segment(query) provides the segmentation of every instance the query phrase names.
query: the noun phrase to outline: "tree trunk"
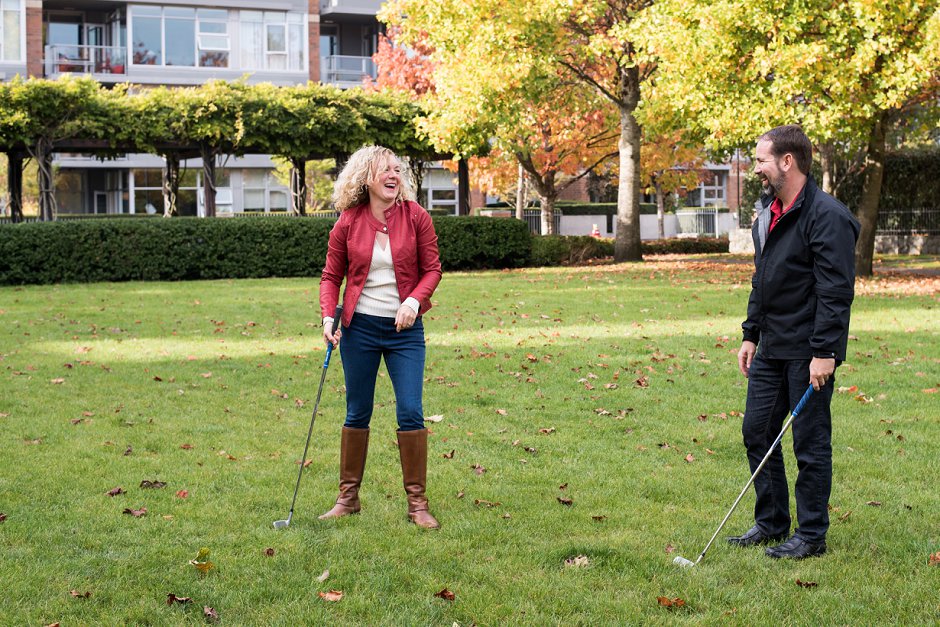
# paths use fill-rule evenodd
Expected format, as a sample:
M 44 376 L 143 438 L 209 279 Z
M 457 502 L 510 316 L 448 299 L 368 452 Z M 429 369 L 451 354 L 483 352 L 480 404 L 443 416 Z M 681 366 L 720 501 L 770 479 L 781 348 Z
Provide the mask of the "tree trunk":
M 164 209 L 163 214 L 164 217 L 172 217 L 178 215 L 178 197 L 180 178 L 180 166 L 179 155 L 174 153 L 169 153 L 164 155 L 165 165 L 163 172 L 162 188 Z
M 20 153 L 7 153 L 8 161 L 8 179 L 7 183 L 8 187 L 9 205 L 11 221 L 15 223 L 23 221 L 22 204 L 22 197 L 23 169 L 24 157 Z
M 469 167 L 466 158 L 461 158 L 458 162 L 458 215 L 468 216 L 470 213 Z
M 665 239 L 664 220 L 664 204 L 665 204 L 663 188 L 659 181 L 655 181 L 654 186 L 656 194 L 657 215 L 658 229 L 658 236 L 660 240 Z
M 640 144 L 641 130 L 634 113 L 639 101 L 639 68 L 635 67 L 620 68 L 620 89 L 621 101 L 617 104 L 620 112 L 619 167 L 618 198 L 617 203 L 617 222 L 614 253 L 615 261 L 642 261 L 640 230 L 639 207 L 640 173 Z
M 555 205 L 557 198 L 557 194 L 550 193 L 544 194 L 539 194 L 541 205 L 541 233 L 544 235 L 556 235 L 555 223 L 554 219 Z
M 52 158 L 52 141 L 43 137 L 36 144 L 36 157 L 38 168 L 40 219 L 44 221 L 54 221 L 56 213 L 56 201 L 54 193 L 54 182 Z
M 519 221 L 525 219 L 524 211 L 528 200 L 528 187 L 525 169 L 520 162 L 518 165 L 517 187 L 516 198 L 516 217 Z
M 216 193 L 215 170 L 215 150 L 208 146 L 204 145 L 200 148 L 203 164 L 203 176 L 204 208 L 205 217 L 210 218 L 216 217 Z
M 423 182 L 425 171 L 425 161 L 414 157 L 408 157 L 409 168 L 414 182 L 417 202 L 426 208 L 429 203 L 429 199 L 423 196 Z
M 876 119 L 869 138 L 864 167 L 864 176 L 861 196 L 857 213 L 861 228 L 855 251 L 856 276 L 871 276 L 873 272 L 873 259 L 877 221 L 884 171 L 886 143 L 886 114 L 882 114 Z
M 291 158 L 290 183 L 290 190 L 293 214 L 300 216 L 306 215 L 307 182 L 306 179 L 306 159 L 302 158 Z
M 822 173 L 822 179 L 821 184 L 823 191 L 831 195 L 833 194 L 834 184 L 834 174 L 835 160 L 833 157 L 833 147 L 829 144 L 819 145 L 817 151 L 819 156 Z

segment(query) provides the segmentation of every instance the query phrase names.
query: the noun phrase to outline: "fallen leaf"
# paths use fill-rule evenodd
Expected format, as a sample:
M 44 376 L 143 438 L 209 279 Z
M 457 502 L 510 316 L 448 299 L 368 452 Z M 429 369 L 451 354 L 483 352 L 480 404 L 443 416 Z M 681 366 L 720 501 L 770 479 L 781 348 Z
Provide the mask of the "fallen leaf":
M 435 415 L 431 416 L 428 416 L 423 419 L 427 422 L 436 423 L 440 423 L 443 419 L 443 415 Z
M 858 391 L 858 387 L 854 385 L 853 386 L 847 387 L 841 387 L 837 388 L 837 392 L 840 393 L 854 393 Z
M 558 502 L 563 505 L 567 506 L 571 506 L 573 503 L 573 499 L 564 497 L 556 497 Z
M 189 450 L 193 449 L 193 445 L 188 443 L 185 443 L 180 445 L 180 448 L 185 450 Z
M 846 522 L 852 513 L 852 510 L 849 510 L 839 517 L 839 521 L 842 522 Z
M 175 603 L 182 604 L 187 604 L 192 602 L 192 597 L 180 597 L 170 592 L 167 596 L 166 604 L 171 606 Z
M 499 507 L 501 504 L 500 502 L 492 502 L 485 500 L 479 499 L 475 499 L 474 504 L 478 506 L 484 506 L 488 508 Z
M 563 491 L 567 489 L 568 485 L 567 481 L 566 483 L 562 484 L 558 486 L 558 489 Z
M 539 433 L 547 435 L 555 432 L 555 428 L 553 427 L 549 427 L 551 428 L 541 428 L 539 429 Z
M 123 511 L 124 514 L 128 514 L 134 517 L 141 517 L 147 514 L 147 507 L 142 507 L 139 509 L 125 508 Z
M 176 492 L 175 496 L 178 498 L 184 499 L 188 498 L 189 494 L 187 490 L 183 489 L 185 490 L 180 490 Z
M 133 451 L 132 446 L 128 445 L 126 449 L 123 454 L 125 456 L 129 456 L 131 455 Z
M 695 461 L 695 460 L 694 456 L 690 453 L 684 458 L 686 462 L 691 463 Z
M 64 378 L 55 378 L 51 380 L 50 379 L 50 383 L 57 385 L 62 384 L 66 381 L 65 380 Z
M 665 552 L 668 554 L 674 553 L 675 549 L 671 544 L 667 544 L 665 548 Z
M 0 512 L 0 523 L 6 521 L 7 517 L 8 516 L 4 513 Z
M 869 501 L 865 504 L 870 506 L 877 507 L 882 505 L 882 502 L 878 501 Z
M 159 489 L 164 487 L 168 484 L 165 482 L 157 480 L 142 480 L 139 487 L 145 489 Z
M 479 464 L 474 464 L 472 467 L 476 474 L 481 475 L 485 473 L 486 472 L 486 468 Z
M 441 456 L 446 459 L 453 459 L 453 458 L 455 454 L 455 450 L 451 450 L 449 453 L 445 453 Z
M 214 564 L 209 559 L 210 550 L 204 546 L 197 552 L 197 557 L 189 562 L 192 565 L 203 574 L 207 574 L 209 570 L 213 568 Z
M 642 388 L 649 388 L 649 380 L 647 376 L 642 376 L 635 380 L 635 386 Z
M 584 567 L 588 566 L 590 562 L 588 557 L 584 555 L 579 555 L 574 557 L 565 559 L 564 563 L 566 567 Z
M 934 387 L 935 388 L 927 388 L 922 390 L 923 393 L 928 394 L 935 394 L 938 392 L 938 388 Z
M 496 413 L 503 416 L 506 416 L 508 412 L 504 409 L 498 409 L 497 408 Z
M 343 591 L 335 590 L 331 590 L 327 592 L 318 592 L 318 596 L 326 601 L 331 602 L 335 602 L 340 601 L 343 597 Z
M 806 588 L 813 588 L 818 586 L 819 585 L 815 582 L 808 582 L 801 581 L 798 577 L 796 580 L 796 584 L 801 587 Z
M 455 593 L 446 588 L 445 588 L 440 591 L 434 594 L 434 597 L 440 598 L 449 601 L 455 601 Z
M 275 549 L 270 547 L 264 550 L 264 555 L 268 557 L 273 557 L 275 554 Z
M 111 497 L 126 493 L 124 489 L 120 486 L 118 486 L 106 492 L 107 495 Z
M 661 607 L 668 608 L 680 608 L 685 605 L 685 601 L 679 597 L 671 599 L 667 597 L 659 596 L 657 599 L 658 603 Z
M 592 520 L 596 522 L 602 522 L 607 519 L 607 515 L 592 515 Z
M 204 617 L 210 622 L 218 622 L 219 618 L 218 614 L 214 608 L 208 606 L 204 606 L 203 611 Z
M 317 581 L 322 583 L 328 579 L 330 575 L 330 571 L 325 569 L 321 575 L 317 577 Z
M 82 593 L 77 590 L 73 589 L 69 593 L 72 597 L 77 598 L 86 598 L 86 599 L 91 597 L 91 592 L 89 591 Z

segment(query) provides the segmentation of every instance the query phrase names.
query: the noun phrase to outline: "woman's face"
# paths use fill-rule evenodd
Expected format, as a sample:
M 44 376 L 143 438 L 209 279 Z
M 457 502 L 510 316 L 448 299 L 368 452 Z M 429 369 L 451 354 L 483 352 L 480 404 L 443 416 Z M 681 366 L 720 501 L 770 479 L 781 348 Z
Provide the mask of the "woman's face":
M 397 159 L 387 156 L 378 160 L 374 179 L 368 187 L 370 200 L 386 205 L 391 205 L 398 198 L 401 188 L 401 166 Z

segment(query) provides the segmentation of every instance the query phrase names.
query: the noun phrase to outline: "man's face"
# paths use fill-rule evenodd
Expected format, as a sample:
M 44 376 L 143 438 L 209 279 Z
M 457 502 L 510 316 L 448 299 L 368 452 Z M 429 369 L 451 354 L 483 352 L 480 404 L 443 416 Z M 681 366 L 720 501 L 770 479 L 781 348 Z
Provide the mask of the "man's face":
M 767 192 L 773 191 L 774 195 L 778 195 L 786 180 L 787 176 L 787 172 L 781 169 L 779 159 L 771 153 L 772 143 L 765 140 L 757 143 L 756 154 L 755 173 L 761 181 L 764 191 Z

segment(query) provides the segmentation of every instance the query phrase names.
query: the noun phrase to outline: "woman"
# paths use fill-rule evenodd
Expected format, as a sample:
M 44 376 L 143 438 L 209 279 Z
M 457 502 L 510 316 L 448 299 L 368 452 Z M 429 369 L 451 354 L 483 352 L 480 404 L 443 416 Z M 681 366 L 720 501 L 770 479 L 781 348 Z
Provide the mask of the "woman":
M 427 459 L 427 431 L 424 427 L 422 400 L 425 357 L 425 342 L 421 316 L 431 307 L 430 298 L 442 277 L 436 235 L 429 214 L 414 201 L 414 191 L 400 160 L 387 147 L 371 146 L 355 151 L 337 178 L 332 199 L 341 214 L 330 234 L 326 263 L 320 284 L 320 302 L 325 340 L 340 346 L 346 386 L 347 415 L 341 438 L 339 495 L 333 508 L 319 519 L 337 518 L 360 511 L 358 494 L 364 471 L 379 360 L 383 357 L 395 392 L 399 449 L 410 520 L 423 528 L 439 529 L 439 522 L 430 514 L 425 494 Z M 346 281 L 341 329 L 332 334 L 332 317 L 344 277 Z

